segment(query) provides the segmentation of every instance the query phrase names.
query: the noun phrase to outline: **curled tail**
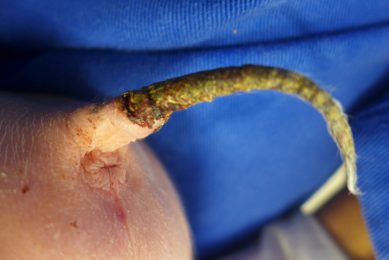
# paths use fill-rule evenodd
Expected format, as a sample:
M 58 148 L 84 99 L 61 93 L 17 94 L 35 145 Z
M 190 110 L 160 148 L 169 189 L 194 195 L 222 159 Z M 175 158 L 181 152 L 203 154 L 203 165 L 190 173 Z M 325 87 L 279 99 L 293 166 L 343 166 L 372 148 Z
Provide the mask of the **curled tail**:
M 252 65 L 247 65 L 240 67 L 230 67 L 196 73 L 173 79 L 153 84 L 136 91 L 131 91 L 124 94 L 122 100 L 130 120 L 142 126 L 151 128 L 157 122 L 165 122 L 173 111 L 181 110 L 202 102 L 209 102 L 218 97 L 229 95 L 239 92 L 247 92 L 255 90 L 273 90 L 288 94 L 294 95 L 308 102 L 322 114 L 327 124 L 329 131 L 340 151 L 346 167 L 349 191 L 354 194 L 358 194 L 356 171 L 356 157 L 352 133 L 346 117 L 339 103 L 328 93 L 317 86 L 314 82 L 303 76 L 293 72 L 277 68 Z

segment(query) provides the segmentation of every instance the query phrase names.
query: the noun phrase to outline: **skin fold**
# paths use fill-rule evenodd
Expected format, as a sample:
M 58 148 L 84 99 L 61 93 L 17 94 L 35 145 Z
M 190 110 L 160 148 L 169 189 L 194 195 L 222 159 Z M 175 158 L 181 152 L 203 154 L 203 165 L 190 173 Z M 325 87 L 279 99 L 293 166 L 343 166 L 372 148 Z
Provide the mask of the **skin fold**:
M 143 142 L 134 140 L 150 135 L 155 129 L 145 129 L 129 123 L 117 102 L 109 102 L 102 105 L 82 105 L 69 101 L 36 97 L 24 97 L 1 93 L 0 99 L 0 259 L 191 259 L 192 255 L 189 229 L 178 197 L 163 168 L 150 150 Z

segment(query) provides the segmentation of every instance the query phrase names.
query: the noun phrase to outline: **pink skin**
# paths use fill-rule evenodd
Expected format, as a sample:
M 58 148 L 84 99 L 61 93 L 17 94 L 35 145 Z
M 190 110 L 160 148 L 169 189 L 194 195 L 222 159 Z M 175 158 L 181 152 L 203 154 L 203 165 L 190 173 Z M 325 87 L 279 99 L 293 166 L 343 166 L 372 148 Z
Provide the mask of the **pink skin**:
M 192 255 L 189 229 L 177 195 L 163 168 L 145 144 L 134 140 L 143 138 L 152 133 L 154 129 L 145 129 L 130 123 L 116 102 L 111 102 L 99 107 L 87 106 L 78 109 L 64 108 L 58 105 L 59 100 L 18 98 L 10 95 L 2 94 L 0 98 L 0 253 L 0 259 L 184 259 L 191 259 Z M 68 101 L 60 103 L 72 104 Z

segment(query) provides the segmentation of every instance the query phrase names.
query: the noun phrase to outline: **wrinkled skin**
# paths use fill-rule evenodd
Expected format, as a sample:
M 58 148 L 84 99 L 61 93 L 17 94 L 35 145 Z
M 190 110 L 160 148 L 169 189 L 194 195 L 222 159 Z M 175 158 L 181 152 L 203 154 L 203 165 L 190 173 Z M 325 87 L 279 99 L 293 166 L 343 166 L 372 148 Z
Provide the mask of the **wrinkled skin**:
M 153 133 L 153 129 L 145 129 L 129 124 L 127 119 L 115 103 L 111 103 L 101 107 L 89 106 L 84 107 L 68 101 L 33 97 L 26 98 L 2 93 L 0 97 L 0 259 L 190 259 L 192 255 L 189 230 L 177 195 L 164 170 L 147 146 L 140 141 L 130 142 Z

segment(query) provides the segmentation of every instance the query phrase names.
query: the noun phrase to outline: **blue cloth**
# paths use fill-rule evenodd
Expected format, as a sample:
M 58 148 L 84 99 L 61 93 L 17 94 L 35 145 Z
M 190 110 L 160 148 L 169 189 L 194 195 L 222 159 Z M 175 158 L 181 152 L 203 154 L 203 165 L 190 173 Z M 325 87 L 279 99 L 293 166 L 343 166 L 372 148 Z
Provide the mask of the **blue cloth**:
M 378 92 L 380 98 L 374 100 L 368 104 L 364 110 L 359 113 L 353 118 L 352 123 L 357 143 L 357 149 L 359 152 L 359 159 L 358 163 L 360 182 L 360 186 L 364 193 L 361 199 L 365 218 L 370 230 L 371 235 L 377 254 L 377 259 L 389 259 L 389 199 L 389 90 L 388 78 L 387 76 L 383 91 Z
M 0 63 L 0 88 L 15 91 L 41 92 L 65 95 L 94 101 L 117 95 L 126 90 L 135 89 L 153 82 L 192 72 L 224 66 L 238 65 L 250 63 L 277 66 L 300 72 L 310 77 L 340 100 L 347 111 L 359 106 L 362 112 L 367 95 L 376 91 L 376 84 L 389 70 L 389 2 L 385 0 L 357 1 L 319 1 L 253 0 L 209 1 L 203 0 L 179 1 L 41 0 L 1 0 L 0 5 L 0 49 L 3 54 Z M 310 107 L 299 100 L 275 92 L 262 92 L 223 98 L 176 113 L 162 130 L 148 139 L 170 174 L 182 196 L 200 256 L 209 256 L 238 242 L 252 230 L 302 202 L 340 165 L 340 158 L 321 117 Z M 388 257 L 389 251 L 385 237 L 389 235 L 388 210 L 388 187 L 384 187 L 389 167 L 385 160 L 389 147 L 382 138 L 386 138 L 385 127 L 380 120 L 385 120 L 385 106 L 379 106 L 380 115 L 372 117 L 352 117 L 356 130 L 357 151 L 360 156 L 361 187 L 365 194 L 362 199 L 368 224 L 379 255 Z M 373 162 L 363 158 L 375 158 Z

